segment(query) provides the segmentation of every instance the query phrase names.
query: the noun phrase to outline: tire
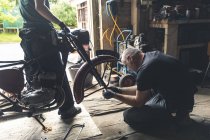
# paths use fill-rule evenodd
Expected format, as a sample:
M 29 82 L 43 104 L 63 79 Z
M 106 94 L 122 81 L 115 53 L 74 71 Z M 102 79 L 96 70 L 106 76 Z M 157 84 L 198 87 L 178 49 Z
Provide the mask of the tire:
M 85 97 L 90 95 L 96 92 L 97 91 L 101 90 L 105 87 L 101 86 L 93 77 L 92 83 L 87 84 L 86 82 L 87 80 L 90 81 L 90 80 L 86 78 L 89 78 L 91 74 L 92 75 L 90 66 L 87 62 L 83 64 L 77 73 L 75 77 L 74 82 L 73 91 L 75 99 L 78 104 L 82 102 L 84 98 Z M 100 76 L 106 85 L 108 86 L 112 69 L 116 64 L 117 60 L 117 58 L 110 55 L 99 55 L 92 59 L 91 59 L 93 66 L 97 69 L 98 73 L 99 73 L 101 66 L 105 69 L 101 72 Z M 110 67 L 106 67 L 108 66 L 105 64 L 109 64 Z M 100 87 L 98 86 L 100 85 Z M 103 65 L 104 64 L 106 65 Z
M 121 76 L 119 82 L 119 86 L 122 87 L 127 87 L 134 86 L 136 82 L 136 80 L 134 76 L 130 74 L 126 74 L 126 75 Z

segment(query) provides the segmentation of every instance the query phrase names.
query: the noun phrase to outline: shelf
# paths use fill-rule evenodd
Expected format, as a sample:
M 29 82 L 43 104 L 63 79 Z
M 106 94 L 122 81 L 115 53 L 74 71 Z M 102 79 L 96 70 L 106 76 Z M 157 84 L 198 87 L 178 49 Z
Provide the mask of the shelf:
M 181 49 L 196 48 L 203 47 L 207 44 L 205 43 L 201 43 L 197 44 L 192 44 L 184 45 L 180 45 L 178 46 L 180 50 Z
M 153 21 L 150 23 L 150 27 L 155 28 L 167 28 L 169 24 L 170 25 L 174 25 L 185 24 L 189 24 L 204 23 L 210 23 L 210 19 L 193 19 L 187 20 L 188 19 L 184 20 L 171 20 L 173 21 L 165 20 L 157 21 Z
M 192 40 L 191 43 L 193 44 L 179 45 L 178 46 L 178 42 L 179 28 L 181 25 L 196 24 L 204 23 L 205 24 L 209 27 L 210 21 L 210 19 L 188 19 L 190 20 L 184 19 L 186 20 L 169 20 L 153 21 L 150 23 L 150 27 L 153 28 L 160 28 L 164 29 L 164 53 L 171 55 L 177 58 L 179 58 L 179 54 L 181 49 L 196 48 L 200 48 L 205 46 L 206 44 L 207 46 L 207 42 L 199 43 L 192 43 Z M 200 37 L 202 37 L 201 35 Z M 195 32 L 196 34 L 196 31 Z

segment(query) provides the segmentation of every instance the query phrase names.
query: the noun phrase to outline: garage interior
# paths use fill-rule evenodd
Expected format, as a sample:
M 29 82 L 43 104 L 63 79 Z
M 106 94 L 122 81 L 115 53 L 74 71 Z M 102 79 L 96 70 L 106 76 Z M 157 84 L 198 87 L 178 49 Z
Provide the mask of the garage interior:
M 79 139 L 92 140 L 210 140 L 210 70 L 207 69 L 210 62 L 210 0 L 118 0 L 114 0 L 118 5 L 113 5 L 104 0 L 81 1 L 80 7 L 82 10 L 81 5 L 85 3 L 88 10 L 86 14 L 80 14 L 80 16 L 87 16 L 86 24 L 82 24 L 82 17 L 78 17 L 78 22 L 82 28 L 89 30 L 91 39 L 92 49 L 90 52 L 90 57 L 94 57 L 97 50 L 112 50 L 120 54 L 127 46 L 135 47 L 144 51 L 148 51 L 159 50 L 178 59 L 187 66 L 192 75 L 199 91 L 195 94 L 195 103 L 193 111 L 189 114 L 194 122 L 189 126 L 181 128 L 177 128 L 174 126 L 167 127 L 161 126 L 142 131 L 131 129 L 123 120 L 123 111 L 130 107 L 114 99 L 107 100 L 103 98 L 101 90 L 85 97 L 82 103 L 78 104 L 82 109 L 81 113 L 71 120 L 63 121 L 57 116 L 57 110 L 44 114 L 39 118 L 46 127 L 47 132 L 44 132 L 42 126 L 32 118 L 24 118 L 1 122 L 0 127 L 1 131 L 0 139 L 5 140 L 9 139 L 12 140 L 61 140 L 67 135 L 68 130 L 72 129 L 68 135 L 67 140 Z M 115 81 L 116 75 L 112 75 L 110 80 L 114 79 L 113 85 L 119 85 L 119 81 Z M 74 79 L 70 76 L 70 85 L 74 87 Z M 71 69 L 72 63 L 67 66 L 67 73 Z M 114 13 L 115 20 L 111 17 L 110 12 Z M 110 10 L 106 5 L 111 5 Z M 130 41 L 124 41 L 126 37 Z M 75 54 L 69 54 L 74 57 Z

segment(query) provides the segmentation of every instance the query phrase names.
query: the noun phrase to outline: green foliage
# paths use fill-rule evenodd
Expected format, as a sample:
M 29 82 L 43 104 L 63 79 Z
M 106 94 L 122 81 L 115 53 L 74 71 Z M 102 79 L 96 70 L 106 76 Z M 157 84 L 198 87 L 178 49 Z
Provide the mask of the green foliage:
M 17 3 L 17 1 L 13 0 L 0 0 L 0 19 L 1 23 L 3 21 L 7 21 L 11 23 L 14 23 L 16 20 L 20 18 L 20 16 L 18 8 L 16 5 Z
M 57 3 L 51 3 L 51 10 L 53 14 L 61 20 L 67 25 L 72 27 L 76 27 L 77 23 L 76 16 L 76 9 L 70 5 L 70 3 L 66 0 L 67 1 L 61 0 L 57 0 Z
M 0 0 L 0 9 L 11 10 L 16 4 L 16 2 L 15 1 L 7 0 Z

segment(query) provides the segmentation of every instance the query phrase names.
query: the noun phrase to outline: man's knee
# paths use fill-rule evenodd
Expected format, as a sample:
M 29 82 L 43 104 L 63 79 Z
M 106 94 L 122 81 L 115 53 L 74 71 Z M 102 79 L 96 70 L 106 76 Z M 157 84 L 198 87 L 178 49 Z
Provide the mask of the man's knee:
M 137 108 L 133 107 L 123 112 L 124 122 L 125 122 L 129 125 L 140 125 L 142 126 L 151 124 L 155 124 L 159 122 L 162 122 L 170 120 L 170 116 L 165 109 L 156 108 L 152 108 L 148 106 L 144 106 L 141 108 Z
M 129 123 L 128 118 L 128 110 L 125 110 L 123 113 L 124 122 Z
M 146 128 L 148 127 L 150 123 L 147 121 L 149 121 L 146 116 L 147 116 L 147 114 L 144 110 L 144 107 L 143 109 L 131 108 L 123 112 L 124 122 L 128 124 L 131 127 L 135 129 L 139 129 Z
M 136 125 L 134 124 L 139 123 L 146 122 L 148 117 L 149 117 L 147 112 L 148 112 L 146 107 L 141 108 L 137 108 L 134 107 L 130 108 L 126 110 L 123 112 L 124 122 L 125 122 L 130 125 Z

